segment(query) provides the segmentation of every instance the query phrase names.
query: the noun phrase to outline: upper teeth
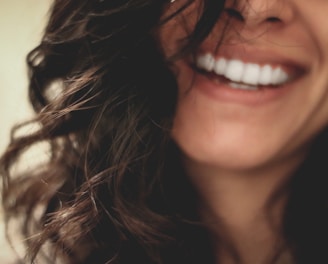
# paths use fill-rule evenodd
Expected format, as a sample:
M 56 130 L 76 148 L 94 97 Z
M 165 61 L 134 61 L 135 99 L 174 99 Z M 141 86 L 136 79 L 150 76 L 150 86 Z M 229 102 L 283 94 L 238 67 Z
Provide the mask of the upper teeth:
M 239 60 L 233 59 L 230 60 L 223 58 L 216 60 L 213 55 L 209 54 L 202 55 L 198 57 L 196 62 L 198 67 L 209 72 L 213 72 L 219 75 L 221 75 L 234 82 L 241 83 L 254 86 L 261 85 L 280 85 L 290 80 L 290 76 L 280 67 L 273 68 L 271 65 L 267 64 L 262 66 L 258 64 L 252 63 L 245 63 Z

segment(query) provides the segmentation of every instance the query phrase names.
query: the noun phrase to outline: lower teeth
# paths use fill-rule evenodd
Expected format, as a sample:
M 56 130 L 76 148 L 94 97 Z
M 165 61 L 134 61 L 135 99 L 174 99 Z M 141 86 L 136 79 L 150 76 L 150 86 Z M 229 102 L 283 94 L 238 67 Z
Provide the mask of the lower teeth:
M 256 86 L 244 84 L 232 82 L 230 82 L 229 85 L 230 86 L 233 88 L 237 89 L 250 90 L 258 90 L 258 86 Z

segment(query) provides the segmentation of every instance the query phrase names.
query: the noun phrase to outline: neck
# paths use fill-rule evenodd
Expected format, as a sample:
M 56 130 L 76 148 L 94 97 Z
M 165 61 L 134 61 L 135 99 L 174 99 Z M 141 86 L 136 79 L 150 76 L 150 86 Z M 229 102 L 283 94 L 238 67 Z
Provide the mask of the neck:
M 214 246 L 219 248 L 214 252 L 218 252 L 218 263 L 232 263 L 233 255 L 238 259 L 237 263 L 266 263 L 265 260 L 273 257 L 272 255 L 280 244 L 282 239 L 280 236 L 281 221 L 288 193 L 285 187 L 290 177 L 300 162 L 289 160 L 276 166 L 259 168 L 252 170 L 227 170 L 186 161 L 187 172 L 200 196 L 200 211 L 203 218 L 213 236 Z M 228 252 L 234 252 L 234 254 L 226 254 Z

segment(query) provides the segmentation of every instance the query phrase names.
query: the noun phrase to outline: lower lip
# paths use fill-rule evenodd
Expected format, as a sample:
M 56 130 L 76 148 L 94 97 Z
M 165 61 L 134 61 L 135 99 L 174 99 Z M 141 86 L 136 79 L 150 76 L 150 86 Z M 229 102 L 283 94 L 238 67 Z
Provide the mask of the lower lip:
M 269 103 L 269 102 L 278 100 L 286 95 L 295 85 L 295 81 L 289 83 L 281 86 L 272 88 L 268 87 L 262 87 L 257 90 L 247 90 L 243 89 L 233 88 L 226 82 L 221 82 L 220 80 L 214 79 L 204 74 L 198 72 L 194 72 L 195 76 L 193 86 L 194 87 L 212 99 L 224 102 L 241 104 L 253 106 L 261 105 Z

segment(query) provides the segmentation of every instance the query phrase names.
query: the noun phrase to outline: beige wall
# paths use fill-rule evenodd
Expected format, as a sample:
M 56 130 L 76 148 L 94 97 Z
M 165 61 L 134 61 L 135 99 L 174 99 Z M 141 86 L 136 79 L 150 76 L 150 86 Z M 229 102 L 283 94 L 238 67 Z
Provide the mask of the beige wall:
M 10 127 L 15 123 L 22 121 L 31 116 L 31 111 L 27 102 L 27 85 L 25 59 L 26 55 L 39 41 L 44 25 L 46 19 L 47 11 L 50 5 L 50 0 L 0 0 L 0 95 L 0 153 L 2 153 L 8 141 Z M 15 263 L 15 258 L 4 238 L 3 229 L 3 224 L 0 220 L 0 264 L 7 264 Z M 3 217 L 0 209 L 0 219 Z
M 9 131 L 12 124 L 24 120 L 32 114 L 27 102 L 27 86 L 26 75 L 25 56 L 39 41 L 45 22 L 48 9 L 50 5 L 50 0 L 0 0 L 0 92 L 0 152 L 2 152 L 8 141 Z

